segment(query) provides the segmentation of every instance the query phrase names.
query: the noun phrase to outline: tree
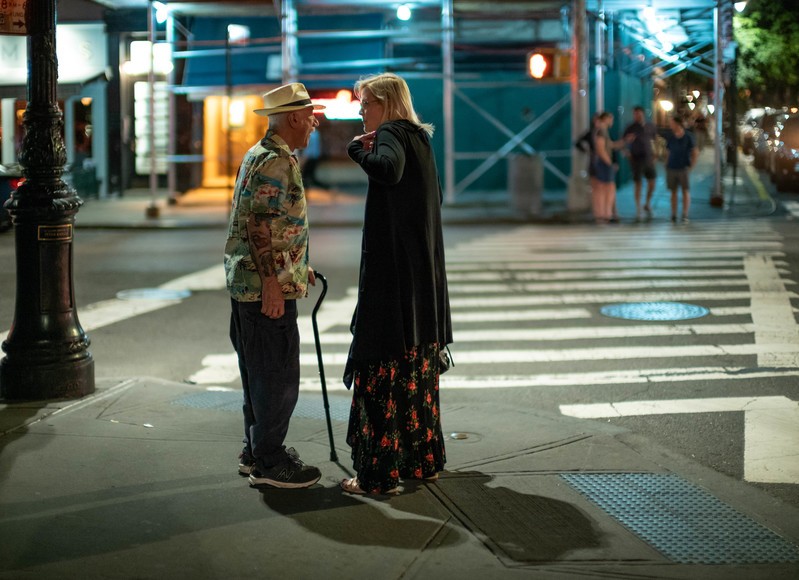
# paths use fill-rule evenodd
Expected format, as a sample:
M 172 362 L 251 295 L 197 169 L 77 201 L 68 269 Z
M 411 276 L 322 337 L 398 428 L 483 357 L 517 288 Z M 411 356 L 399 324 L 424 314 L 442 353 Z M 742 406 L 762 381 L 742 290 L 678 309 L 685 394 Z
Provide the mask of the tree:
M 735 17 L 735 37 L 739 45 L 737 80 L 738 87 L 749 91 L 749 96 L 753 104 L 772 106 L 796 105 L 799 94 L 799 4 L 794 0 L 749 0 L 744 13 Z

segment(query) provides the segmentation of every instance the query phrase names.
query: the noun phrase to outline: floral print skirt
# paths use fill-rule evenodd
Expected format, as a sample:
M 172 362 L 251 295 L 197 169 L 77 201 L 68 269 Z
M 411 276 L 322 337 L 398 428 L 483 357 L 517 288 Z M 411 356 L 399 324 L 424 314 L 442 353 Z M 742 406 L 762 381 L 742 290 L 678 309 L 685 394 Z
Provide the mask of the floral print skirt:
M 347 438 L 347 442 L 352 450 L 353 465 L 362 489 L 371 493 L 385 492 L 397 487 L 400 478 L 424 479 L 444 469 L 446 458 L 440 419 L 439 394 L 439 344 L 429 344 L 413 347 L 400 359 L 366 363 L 352 360 L 353 396 Z

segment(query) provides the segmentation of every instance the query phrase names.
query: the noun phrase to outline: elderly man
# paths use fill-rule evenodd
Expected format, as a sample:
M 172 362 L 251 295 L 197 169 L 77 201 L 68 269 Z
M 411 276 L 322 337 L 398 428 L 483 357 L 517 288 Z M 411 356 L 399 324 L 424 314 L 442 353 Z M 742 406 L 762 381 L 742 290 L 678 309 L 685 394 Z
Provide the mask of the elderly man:
M 299 393 L 299 341 L 296 300 L 307 296 L 308 286 L 316 281 L 308 262 L 308 232 L 306 200 L 298 161 L 292 153 L 296 148 L 305 148 L 318 123 L 313 111 L 325 107 L 313 104 L 302 83 L 290 83 L 263 94 L 264 108 L 253 111 L 270 119 L 267 134 L 247 152 L 240 166 L 235 186 L 225 249 L 226 284 L 231 296 L 232 309 L 230 335 L 237 354 L 243 389 L 244 447 L 239 458 L 239 474 L 248 476 L 251 486 L 265 485 L 284 488 L 304 488 L 314 484 L 322 477 L 318 468 L 305 465 L 293 448 L 286 449 L 284 442 Z

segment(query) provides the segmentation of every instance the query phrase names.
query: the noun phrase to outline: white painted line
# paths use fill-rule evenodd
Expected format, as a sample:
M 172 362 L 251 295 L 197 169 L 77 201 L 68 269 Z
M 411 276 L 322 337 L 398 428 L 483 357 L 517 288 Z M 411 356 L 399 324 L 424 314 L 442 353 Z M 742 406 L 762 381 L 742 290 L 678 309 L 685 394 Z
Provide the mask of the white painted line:
M 561 405 L 560 410 L 564 415 L 588 419 L 649 415 L 726 412 L 744 412 L 745 421 L 744 446 L 744 480 L 771 483 L 799 483 L 799 403 L 782 396 L 766 397 L 742 397 L 651 401 L 636 401 L 571 405 Z
M 769 378 L 799 377 L 799 370 L 794 369 L 754 371 L 744 367 L 706 367 L 627 370 L 600 372 L 517 375 L 464 376 L 457 374 L 458 361 L 456 361 L 456 368 L 440 378 L 441 389 L 479 389 L 577 386 L 584 387 L 625 384 L 669 383 L 676 382 L 721 380 L 758 380 Z M 321 388 L 319 379 L 307 376 L 302 379 L 302 389 L 319 391 Z M 327 376 L 327 390 L 345 390 L 339 376 Z
M 472 330 L 456 330 L 454 338 L 457 344 L 472 342 L 508 342 L 531 341 L 544 342 L 612 338 L 715 335 L 748 334 L 753 332 L 753 324 L 707 324 L 703 325 L 649 324 L 637 326 L 611 326 L 529 329 L 509 329 L 505 328 Z M 326 333 L 319 338 L 324 345 L 348 345 L 352 340 L 351 333 Z M 305 344 L 314 344 L 313 337 L 302 336 L 301 342 Z M 453 323 L 460 322 L 460 317 L 454 314 Z
M 452 313 L 453 323 L 490 322 L 517 321 L 534 321 L 580 319 L 591 318 L 593 315 L 588 309 L 524 309 L 509 311 L 491 311 L 469 312 L 459 310 Z
M 225 274 L 223 265 L 219 264 L 197 272 L 171 280 L 161 285 L 160 288 L 171 290 L 189 290 L 193 291 L 208 290 L 217 290 L 226 288 Z
M 663 278 L 724 277 L 740 277 L 745 275 L 743 267 L 734 269 L 715 269 L 706 267 L 693 269 L 648 269 L 602 270 L 598 269 L 586 270 L 565 270 L 541 272 L 510 272 L 489 271 L 462 273 L 447 273 L 448 283 L 459 282 L 503 282 L 564 280 L 597 279 L 652 278 Z M 779 274 L 790 275 L 789 270 L 778 270 Z
M 746 408 L 744 415 L 745 425 L 744 480 L 771 483 L 799 483 L 799 409 L 799 405 L 795 402 L 787 399 L 783 406 L 775 408 Z M 783 397 L 773 397 L 773 399 L 783 399 Z
M 558 252 L 550 252 L 544 253 L 537 251 L 527 256 L 515 254 L 506 261 L 519 264 L 527 262 L 538 263 L 547 262 L 560 264 L 572 261 L 588 261 L 611 260 L 623 265 L 626 261 L 625 256 L 619 256 L 619 250 L 612 251 Z M 457 253 L 449 251 L 446 255 L 447 264 L 460 262 L 471 264 L 487 262 L 497 264 L 504 263 L 502 258 L 509 258 L 508 253 L 499 251 L 484 255 L 473 254 L 467 251 Z M 626 256 L 631 262 L 643 259 L 658 260 L 656 259 L 696 259 L 696 247 L 693 251 L 677 251 L 666 249 L 636 252 L 634 256 Z M 748 250 L 728 250 L 724 251 L 703 252 L 704 257 L 713 259 L 729 257 L 742 258 L 748 254 Z M 758 253 L 774 256 L 784 256 L 783 252 L 776 250 L 772 252 L 764 251 Z
M 224 354 L 213 354 L 205 356 L 201 362 L 203 368 L 189 377 L 187 380 L 193 383 L 206 385 L 210 384 L 225 383 L 229 383 L 240 378 L 237 356 L 235 352 Z
M 128 300 L 112 299 L 91 304 L 78 310 L 81 326 L 87 331 L 93 330 L 140 315 L 148 313 L 181 303 L 183 299 L 171 300 Z
M 588 304 L 592 303 L 607 304 L 622 302 L 651 302 L 674 301 L 699 302 L 713 301 L 748 300 L 752 297 L 750 291 L 732 292 L 666 292 L 632 293 L 562 294 L 538 295 L 514 295 L 498 297 L 489 296 L 470 298 L 451 297 L 450 304 L 452 308 L 481 308 L 521 306 L 530 306 Z M 789 292 L 788 297 L 796 299 L 799 295 Z
M 793 364 L 785 366 L 795 366 L 799 358 L 799 343 L 794 344 L 738 344 L 716 345 L 666 346 L 634 346 L 576 349 L 530 349 L 474 350 L 457 349 L 454 353 L 456 365 L 464 365 L 561 362 L 579 361 L 656 359 L 671 358 L 756 355 L 768 352 L 784 353 L 793 357 Z M 347 358 L 347 353 L 329 353 L 324 355 L 324 366 L 345 365 Z M 316 354 L 300 356 L 301 365 L 312 366 L 317 364 Z
M 757 371 L 740 367 L 695 367 L 693 368 L 679 368 L 627 370 L 600 372 L 539 374 L 532 375 L 512 376 L 464 377 L 451 372 L 441 377 L 441 387 L 467 389 L 578 386 L 584 387 L 606 385 L 661 383 L 719 380 L 753 380 L 799 376 L 799 370 L 779 370 Z
M 488 293 L 493 294 L 522 292 L 600 290 L 621 290 L 628 289 L 633 290 L 663 288 L 723 287 L 738 286 L 749 286 L 749 281 L 745 278 L 734 279 L 726 278 L 722 279 L 678 280 L 679 279 L 662 280 L 581 281 L 577 282 L 564 281 L 556 282 L 519 283 L 510 282 L 499 284 L 484 283 L 480 284 L 457 283 L 448 285 L 450 294 L 475 294 Z M 792 281 L 786 281 L 785 284 L 796 284 Z
M 799 327 L 796 323 L 790 299 L 792 294 L 786 290 L 784 282 L 768 256 L 752 255 L 744 258 L 744 267 L 752 292 L 751 305 L 756 344 L 780 342 L 799 344 Z M 799 365 L 797 357 L 789 354 L 776 352 L 766 352 L 758 356 L 758 366 L 767 367 L 778 367 Z
M 456 247 L 446 253 L 447 257 L 465 254 L 476 255 L 511 255 L 528 253 L 534 254 L 553 249 L 573 248 L 580 245 L 570 239 L 566 243 L 554 244 L 545 242 L 537 244 L 533 243 L 520 243 L 516 244 L 506 243 L 491 244 L 487 243 Z M 664 242 L 646 243 L 636 238 L 632 249 L 630 239 L 621 239 L 616 243 L 598 239 L 585 242 L 582 249 L 599 253 L 607 253 L 613 250 L 617 255 L 621 253 L 623 257 L 640 256 L 662 251 Z M 715 252 L 741 249 L 741 239 L 725 241 L 701 240 L 678 240 L 674 238 L 667 241 L 669 252 L 685 251 L 696 251 L 699 242 L 703 252 L 708 251 L 711 255 Z M 768 241 L 759 241 L 751 239 L 745 239 L 746 246 L 750 251 L 779 250 L 782 246 L 782 242 L 778 240 Z
M 466 263 L 459 263 L 447 264 L 448 277 L 450 273 L 471 272 L 480 273 L 500 271 L 504 272 L 518 270 L 533 271 L 538 270 L 553 271 L 567 271 L 572 269 L 593 270 L 614 270 L 640 268 L 672 268 L 695 269 L 699 271 L 710 268 L 728 268 L 734 266 L 742 269 L 742 263 L 740 255 L 722 259 L 704 259 L 700 257 L 694 257 L 690 259 L 640 259 L 610 260 L 603 261 L 595 260 L 579 260 L 565 261 L 554 264 L 550 261 L 542 260 L 532 260 L 528 262 L 503 262 L 474 264 Z M 787 267 L 787 263 L 782 260 L 774 260 L 775 265 L 782 267 Z
M 745 411 L 757 409 L 780 409 L 788 405 L 797 406 L 796 402 L 781 396 L 773 397 L 741 397 L 668 400 L 652 400 L 566 405 L 560 405 L 561 414 L 581 418 L 614 418 L 629 416 L 638 416 L 672 414 Z
M 799 217 L 799 202 L 795 201 L 783 201 L 782 204 L 785 208 L 791 215 L 795 217 Z

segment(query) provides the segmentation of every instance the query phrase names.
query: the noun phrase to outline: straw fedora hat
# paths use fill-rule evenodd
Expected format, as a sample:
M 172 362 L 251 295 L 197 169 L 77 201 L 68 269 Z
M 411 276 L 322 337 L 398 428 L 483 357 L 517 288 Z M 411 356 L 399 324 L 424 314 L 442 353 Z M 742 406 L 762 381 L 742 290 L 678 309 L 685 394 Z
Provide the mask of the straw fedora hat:
M 325 109 L 325 105 L 314 104 L 311 100 L 306 88 L 302 83 L 289 83 L 289 84 L 281 86 L 263 94 L 263 98 L 264 108 L 253 110 L 257 115 L 266 116 L 273 114 L 299 110 L 311 106 L 316 110 Z

